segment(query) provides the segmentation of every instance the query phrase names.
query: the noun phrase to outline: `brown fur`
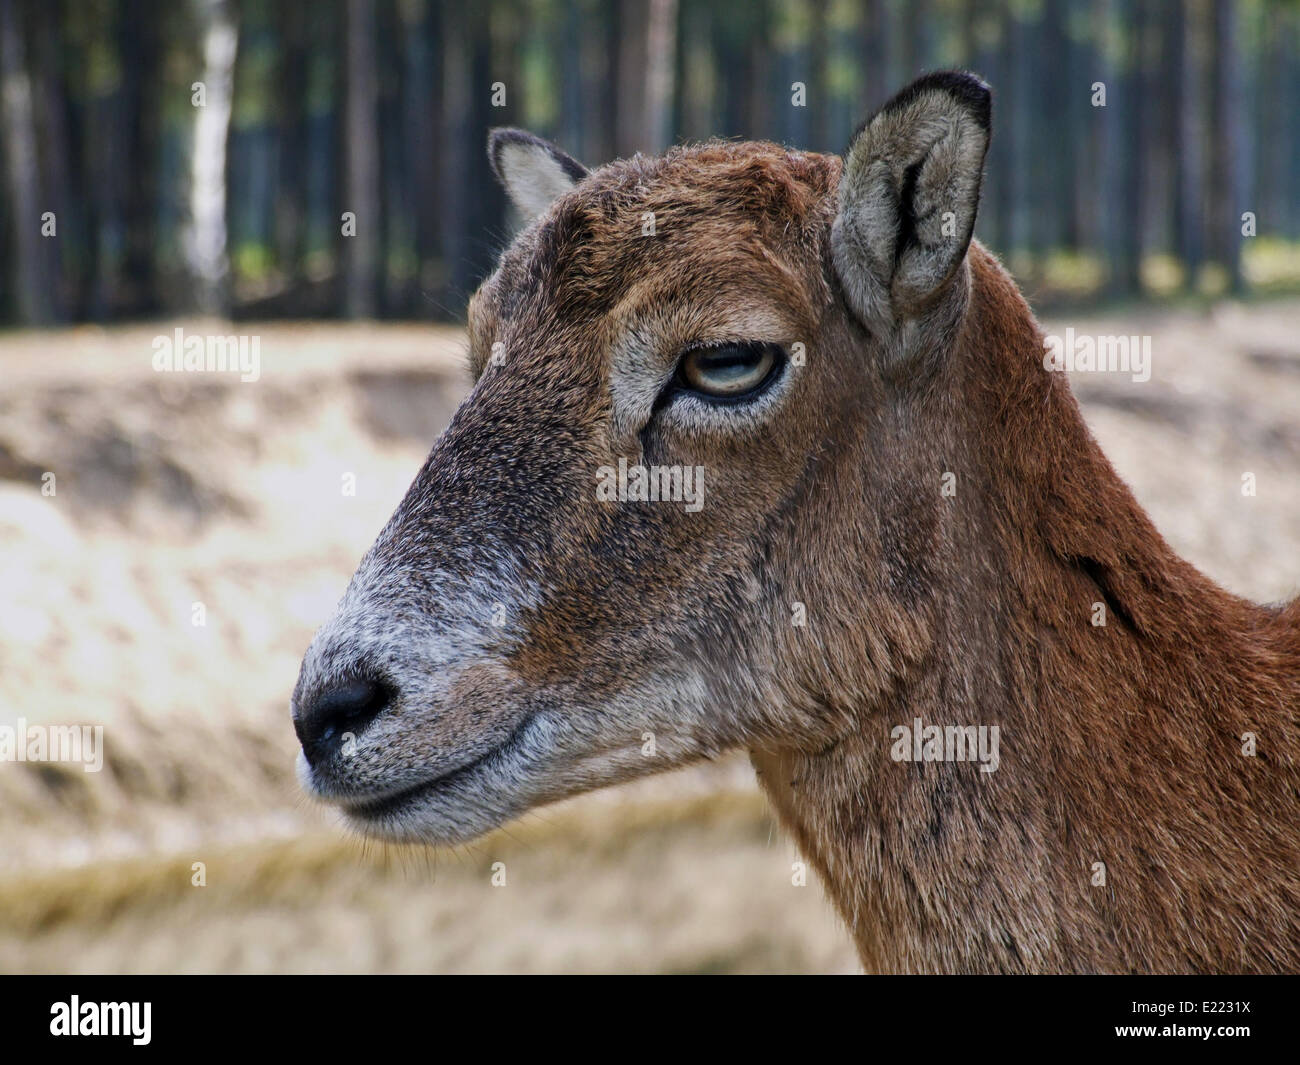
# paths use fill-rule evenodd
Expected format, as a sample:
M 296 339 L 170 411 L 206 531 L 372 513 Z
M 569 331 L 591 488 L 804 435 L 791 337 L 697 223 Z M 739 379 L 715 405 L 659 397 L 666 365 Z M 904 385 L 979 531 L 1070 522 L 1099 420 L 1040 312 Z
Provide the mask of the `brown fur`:
M 470 306 L 475 387 L 356 577 L 338 616 L 312 646 L 295 697 L 296 714 L 341 678 L 369 670 L 396 693 L 369 731 L 383 739 L 346 765 L 314 767 L 316 787 L 368 830 L 400 839 L 463 839 L 539 803 L 746 746 L 780 816 L 821 874 L 871 971 L 1294 971 L 1300 968 L 1300 607 L 1256 607 L 1220 589 L 1171 552 L 1091 438 L 1063 375 L 1043 370 L 1040 328 L 1005 271 L 975 243 L 902 348 L 892 325 L 854 312 L 831 258 L 842 161 L 761 144 L 710 144 L 609 165 L 587 176 L 520 237 Z M 767 413 L 711 417 L 653 411 L 628 380 L 663 378 L 684 346 L 700 340 L 755 339 L 807 346 L 808 360 Z M 592 471 L 621 457 L 645 462 L 705 465 L 709 503 L 696 515 L 671 505 L 597 503 Z M 927 724 L 998 724 L 1002 767 L 891 761 L 890 729 L 919 717 Z M 527 585 L 508 626 L 433 660 L 420 650 L 469 610 L 469 584 L 501 573 L 502 597 Z M 360 802 L 416 778 L 420 788 L 371 807 Z M 540 720 L 523 753 L 494 753 Z M 1258 734 L 1258 757 L 1240 753 L 1246 731 Z M 655 758 L 640 753 L 646 730 L 659 739 Z M 940 494 L 943 473 L 956 474 L 956 496 Z M 654 212 L 656 236 L 641 237 L 644 214 Z M 1092 886 L 1095 862 L 1106 864 L 1106 886 Z M 790 624 L 794 603 L 806 607 L 807 625 Z M 1110 620 L 1091 624 L 1098 601 Z
M 1300 646 L 1297 610 L 1256 607 L 1223 591 L 1170 551 L 1090 436 L 1063 376 L 1042 370 L 1040 331 L 1011 281 L 988 253 L 974 246 L 972 296 L 960 339 L 940 378 L 895 395 L 894 418 L 928 428 L 907 436 L 914 481 L 894 484 L 890 493 L 909 502 L 930 497 L 933 516 L 897 516 L 904 540 L 882 558 L 885 573 L 926 562 L 909 595 L 885 594 L 900 609 L 898 646 L 913 665 L 847 736 L 825 751 L 755 751 L 754 762 L 783 819 L 825 876 L 869 968 L 893 971 L 1294 971 L 1300 964 L 1300 841 L 1297 836 Z M 918 718 L 929 723 L 980 721 L 1001 724 L 1004 747 L 1000 771 L 982 776 L 971 766 L 894 764 L 882 757 L 889 726 Z M 862 660 L 865 650 L 848 632 L 834 631 L 821 653 L 831 660 Z M 957 473 L 957 498 L 940 501 L 935 486 L 941 469 Z M 1094 628 L 1089 617 L 1095 601 L 1108 602 L 1112 623 Z M 1259 757 L 1242 756 L 1242 734 L 1259 734 Z M 1107 885 L 1092 887 L 1092 865 L 1105 862 Z M 853 616 L 854 605 L 843 601 L 829 612 Z

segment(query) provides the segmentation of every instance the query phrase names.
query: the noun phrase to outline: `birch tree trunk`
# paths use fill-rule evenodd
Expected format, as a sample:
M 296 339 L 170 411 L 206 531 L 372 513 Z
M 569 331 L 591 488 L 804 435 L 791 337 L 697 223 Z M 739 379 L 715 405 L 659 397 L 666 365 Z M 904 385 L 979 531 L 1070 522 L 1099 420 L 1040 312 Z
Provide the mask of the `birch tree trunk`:
M 344 155 L 346 159 L 344 211 L 355 213 L 355 235 L 345 237 L 345 305 L 347 316 L 354 318 L 372 318 L 375 312 L 377 255 L 380 235 L 379 152 L 377 103 L 378 89 L 375 62 L 375 13 L 373 0 L 348 0 L 345 44 L 347 51 L 347 81 Z
M 229 313 L 229 266 L 227 252 L 226 201 L 226 151 L 232 108 L 234 67 L 238 37 L 232 10 L 226 0 L 196 0 L 198 20 L 202 29 L 203 105 L 196 108 L 191 167 L 189 224 L 184 241 L 186 259 L 195 287 L 195 298 L 201 312 L 213 314 Z

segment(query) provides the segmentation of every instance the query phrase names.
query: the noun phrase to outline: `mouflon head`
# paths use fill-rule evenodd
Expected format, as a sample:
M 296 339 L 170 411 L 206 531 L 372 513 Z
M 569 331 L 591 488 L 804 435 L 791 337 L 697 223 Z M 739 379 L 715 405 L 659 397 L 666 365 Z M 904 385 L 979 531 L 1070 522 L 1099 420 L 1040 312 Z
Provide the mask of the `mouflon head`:
M 924 618 L 941 501 L 902 490 L 946 428 L 910 418 L 905 396 L 926 388 L 958 340 L 971 286 L 970 245 L 990 124 L 989 90 L 974 76 L 946 73 L 923 77 L 881 108 L 856 134 L 844 159 L 761 143 L 707 143 L 587 169 L 554 146 L 518 130 L 495 130 L 488 146 L 494 170 L 527 223 L 468 307 L 473 388 L 355 574 L 336 612 L 308 648 L 293 699 L 303 785 L 365 831 L 388 838 L 445 842 L 467 840 L 537 805 L 743 747 L 831 744 L 898 678 Z

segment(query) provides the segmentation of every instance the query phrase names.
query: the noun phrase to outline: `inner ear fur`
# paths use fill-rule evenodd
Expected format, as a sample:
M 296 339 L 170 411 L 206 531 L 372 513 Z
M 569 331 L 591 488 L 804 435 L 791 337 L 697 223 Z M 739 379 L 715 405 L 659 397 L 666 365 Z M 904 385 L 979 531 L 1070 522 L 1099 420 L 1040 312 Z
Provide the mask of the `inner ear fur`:
M 488 157 L 494 173 L 515 205 L 528 221 L 541 214 L 556 200 L 568 192 L 587 175 L 588 171 L 582 164 L 551 143 L 523 130 L 511 128 L 501 128 L 490 131 L 488 143 Z
M 835 266 L 853 310 L 866 321 L 896 323 L 918 316 L 944 292 L 961 266 L 972 238 L 991 124 L 991 92 L 983 80 L 963 72 L 942 72 L 924 76 L 905 88 L 868 119 L 852 139 L 840 182 L 838 214 L 831 234 Z

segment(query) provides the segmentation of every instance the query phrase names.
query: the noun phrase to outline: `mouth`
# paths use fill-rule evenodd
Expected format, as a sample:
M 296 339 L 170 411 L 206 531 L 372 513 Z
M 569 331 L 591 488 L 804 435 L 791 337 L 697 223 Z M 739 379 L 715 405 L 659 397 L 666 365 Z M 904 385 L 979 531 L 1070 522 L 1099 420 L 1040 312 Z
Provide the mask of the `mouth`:
M 506 740 L 466 763 L 450 771 L 397 791 L 370 798 L 343 799 L 340 804 L 345 815 L 364 829 L 372 831 L 382 828 L 392 828 L 406 814 L 418 807 L 426 807 L 437 804 L 440 798 L 454 799 L 458 793 L 478 792 L 483 787 L 483 778 L 504 777 L 508 768 L 524 753 L 536 715 L 528 714 L 518 725 Z

